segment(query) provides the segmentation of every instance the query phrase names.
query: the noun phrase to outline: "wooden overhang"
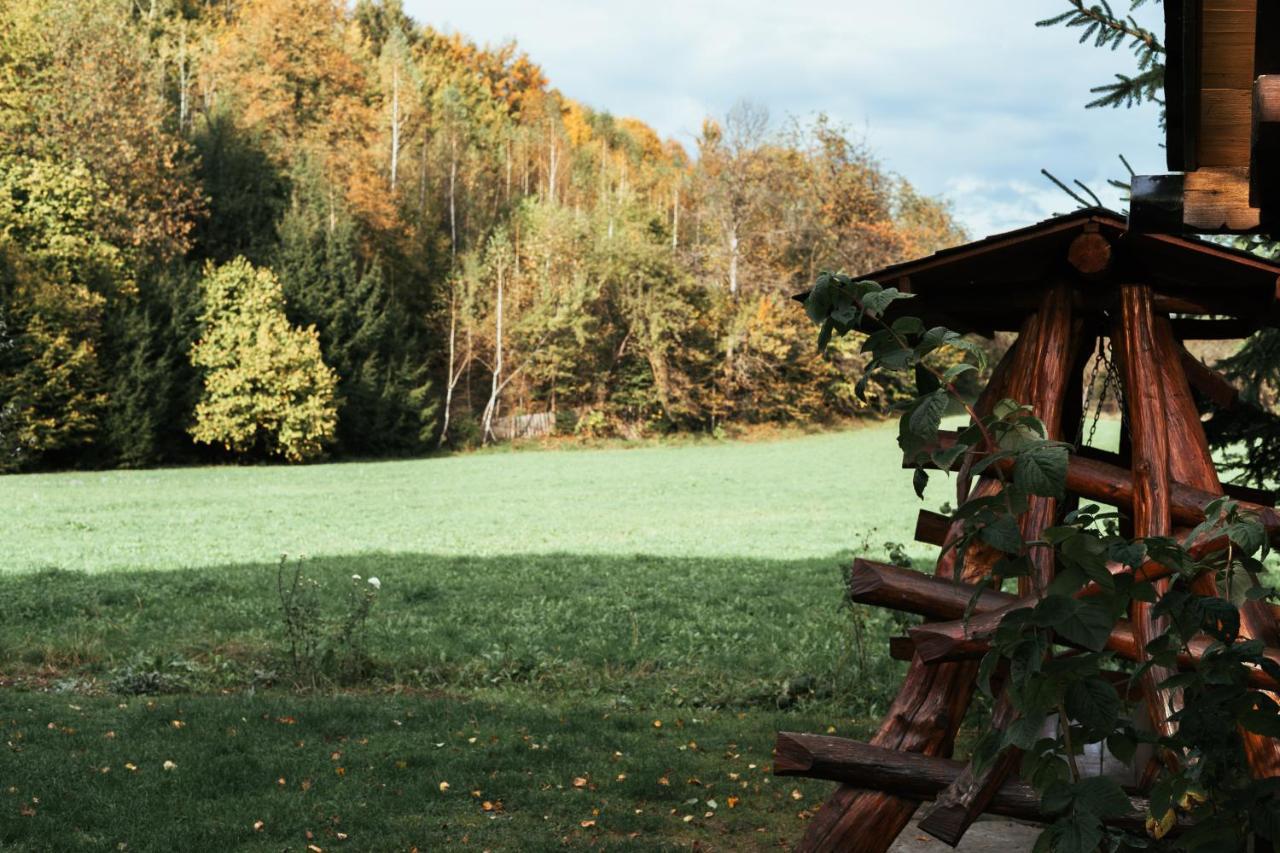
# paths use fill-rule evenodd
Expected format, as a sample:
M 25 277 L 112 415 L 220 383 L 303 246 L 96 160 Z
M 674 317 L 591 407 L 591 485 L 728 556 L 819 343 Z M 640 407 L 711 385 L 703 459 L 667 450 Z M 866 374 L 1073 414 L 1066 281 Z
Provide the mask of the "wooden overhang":
M 1131 228 L 1142 231 L 1172 233 L 1272 233 L 1280 228 L 1280 0 L 1165 0 L 1166 60 L 1165 78 L 1166 144 L 1169 174 L 1135 177 L 1132 188 Z
M 1075 302 L 1082 313 L 1100 316 L 1114 309 L 1121 283 L 1148 283 L 1154 288 L 1158 310 L 1177 317 L 1185 337 L 1242 337 L 1263 326 L 1280 326 L 1280 265 L 1245 252 L 1192 237 L 1131 231 L 1122 215 L 1096 207 L 1061 215 L 1027 227 L 858 275 L 915 295 L 897 309 L 958 330 L 982 333 L 1017 329 L 1022 319 L 1037 305 L 1045 288 L 1064 281 L 1072 283 Z

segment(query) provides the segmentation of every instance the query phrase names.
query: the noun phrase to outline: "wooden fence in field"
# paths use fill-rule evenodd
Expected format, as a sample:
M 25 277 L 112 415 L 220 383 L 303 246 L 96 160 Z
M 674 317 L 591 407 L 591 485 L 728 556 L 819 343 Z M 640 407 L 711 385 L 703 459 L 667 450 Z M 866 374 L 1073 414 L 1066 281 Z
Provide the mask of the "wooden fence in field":
M 554 432 L 556 419 L 555 414 L 551 412 L 539 412 L 498 418 L 493 421 L 493 432 L 495 437 L 500 440 L 510 440 L 522 438 L 535 438 L 549 435 Z

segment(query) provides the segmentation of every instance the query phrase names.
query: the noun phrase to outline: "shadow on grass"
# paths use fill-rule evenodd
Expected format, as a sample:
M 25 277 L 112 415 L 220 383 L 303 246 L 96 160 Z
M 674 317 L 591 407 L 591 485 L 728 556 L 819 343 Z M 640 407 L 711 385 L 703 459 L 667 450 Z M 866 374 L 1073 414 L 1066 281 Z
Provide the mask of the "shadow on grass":
M 898 682 L 901 667 L 887 659 L 888 616 L 843 607 L 841 565 L 848 557 L 793 561 L 635 556 L 527 555 L 469 558 L 416 553 L 307 558 L 302 568 L 318 582 L 328 619 L 340 619 L 356 575 L 382 582 L 364 643 L 373 666 L 365 687 L 468 691 L 512 687 L 551 698 L 569 695 L 614 709 L 649 707 L 782 708 L 808 701 L 830 702 L 851 714 L 878 714 Z M 290 683 L 274 564 L 248 564 L 177 571 L 82 573 L 53 570 L 0 578 L 0 674 L 21 684 L 79 690 L 147 690 L 139 674 L 160 673 L 154 688 L 202 691 Z

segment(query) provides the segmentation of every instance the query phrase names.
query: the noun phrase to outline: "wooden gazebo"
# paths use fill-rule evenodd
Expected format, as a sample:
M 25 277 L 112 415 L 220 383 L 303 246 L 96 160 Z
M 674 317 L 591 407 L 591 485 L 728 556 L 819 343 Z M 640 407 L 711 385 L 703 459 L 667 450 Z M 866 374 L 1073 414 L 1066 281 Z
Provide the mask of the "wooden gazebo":
M 1273 538 L 1280 539 L 1280 520 L 1267 494 L 1224 486 L 1211 458 L 1201 417 L 1237 405 L 1233 386 L 1185 349 L 1189 340 L 1242 337 L 1261 327 L 1280 325 L 1280 265 L 1196 238 L 1131 230 L 1123 216 L 1093 208 L 864 275 L 915 295 L 904 310 L 954 329 L 988 335 L 1001 329 L 1019 332 L 976 405 L 980 414 L 1005 397 L 1031 405 L 1054 438 L 1077 445 L 1070 464 L 1067 502 L 1035 497 L 1022 522 L 1024 539 L 1034 540 L 1079 498 L 1117 506 L 1130 518 L 1134 537 L 1175 535 L 1203 520 L 1202 509 L 1213 497 L 1230 493 L 1260 515 Z M 800 849 L 884 853 L 922 802 L 929 801 L 921 828 L 954 845 L 983 811 L 1036 820 L 1039 801 L 1031 789 L 1015 779 L 1019 756 L 1007 753 L 984 775 L 949 760 L 956 733 L 974 694 L 978 662 L 999 616 L 1019 597 L 998 591 L 982 592 L 975 615 L 961 619 L 976 588 L 953 582 L 955 551 L 944 549 L 933 576 L 860 559 L 853 568 L 849 592 L 852 600 L 922 615 L 928 622 L 893 642 L 893 654 L 910 661 L 903 685 L 876 735 L 866 744 L 832 737 L 779 733 L 773 771 L 780 775 L 828 779 L 841 784 L 809 824 Z M 1126 424 L 1118 453 L 1082 447 L 1086 365 L 1110 345 Z M 1148 604 L 1137 604 L 1107 645 L 1120 656 L 1138 661 L 1155 628 Z M 1243 633 L 1263 641 L 1280 662 L 1280 625 L 1271 609 L 1255 601 L 1242 608 Z M 1140 685 L 1156 731 L 1168 731 L 1178 697 L 1156 686 L 1168 673 L 1151 672 Z M 1254 736 L 1246 746 L 1257 775 L 1280 776 L 1280 743 Z M 960 532 L 944 517 L 922 512 L 916 538 L 938 546 Z M 987 575 L 999 554 L 976 546 L 969 549 L 959 575 L 970 585 Z M 1009 725 L 1013 710 L 1003 698 L 994 707 L 993 726 Z M 1120 821 L 1141 826 L 1146 807 L 1136 789 L 1133 812 Z M 984 478 L 970 492 L 975 498 L 999 491 L 998 481 Z M 1053 573 L 1052 556 L 1040 554 L 1038 572 Z M 1212 593 L 1213 577 L 1200 577 L 1195 590 Z M 1259 687 L 1278 687 L 1259 672 Z

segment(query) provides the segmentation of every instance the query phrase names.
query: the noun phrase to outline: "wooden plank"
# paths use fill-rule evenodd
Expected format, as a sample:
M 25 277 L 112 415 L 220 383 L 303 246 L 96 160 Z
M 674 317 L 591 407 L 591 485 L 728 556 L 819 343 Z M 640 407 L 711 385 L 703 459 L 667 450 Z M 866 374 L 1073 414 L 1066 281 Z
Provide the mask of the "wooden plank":
M 1242 138 L 1243 166 L 1237 168 L 1217 167 L 1205 167 L 1184 176 L 1183 219 L 1185 228 L 1202 233 L 1248 233 L 1257 231 L 1262 223 L 1260 211 L 1249 203 L 1250 188 L 1248 167 L 1249 155 L 1249 127 L 1247 124 Z
M 1200 84 L 1203 89 L 1249 89 L 1252 83 L 1254 72 L 1257 13 L 1257 0 L 1203 0 L 1200 63 L 1201 71 Z
M 1250 139 L 1252 120 L 1251 80 L 1246 88 L 1202 88 L 1200 95 L 1199 171 L 1211 168 L 1248 168 L 1250 156 Z M 1251 48 L 1249 65 L 1252 66 Z

